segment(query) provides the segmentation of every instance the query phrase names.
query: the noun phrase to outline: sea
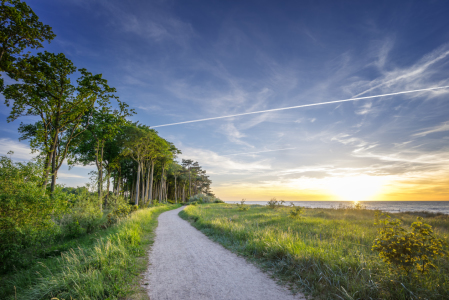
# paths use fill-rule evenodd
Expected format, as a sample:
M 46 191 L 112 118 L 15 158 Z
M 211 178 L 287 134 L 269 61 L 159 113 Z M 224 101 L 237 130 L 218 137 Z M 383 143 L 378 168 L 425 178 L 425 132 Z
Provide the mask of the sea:
M 374 210 L 378 210 L 392 213 L 425 211 L 435 213 L 449 214 L 449 201 L 358 201 L 361 205 L 367 209 Z M 292 202 L 297 206 L 312 208 L 337 208 L 341 206 L 350 206 L 355 203 L 352 201 L 287 201 L 283 204 L 288 206 Z M 246 201 L 245 204 L 253 204 L 266 205 L 268 201 Z M 224 202 L 232 204 L 241 203 L 238 201 L 226 201 Z

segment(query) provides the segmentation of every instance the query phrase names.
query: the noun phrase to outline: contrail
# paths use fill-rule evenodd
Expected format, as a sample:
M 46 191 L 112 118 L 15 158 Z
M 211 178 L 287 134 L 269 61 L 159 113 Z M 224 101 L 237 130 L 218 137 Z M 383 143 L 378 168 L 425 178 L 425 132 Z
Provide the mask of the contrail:
M 268 152 L 278 151 L 287 150 L 298 149 L 296 148 L 282 148 L 284 149 L 279 149 L 269 150 L 254 152 L 240 153 L 230 154 L 222 155 L 220 156 L 224 156 L 241 155 L 252 154 Z
M 149 126 L 153 128 L 169 126 L 206 121 L 219 119 L 230 118 L 240 116 L 255 114 L 270 112 L 286 110 L 300 108 L 315 106 L 330 104 L 367 99 L 384 97 L 402 94 L 413 93 L 418 92 L 435 90 L 449 88 L 449 86 L 441 86 L 443 87 L 438 87 L 421 89 L 405 91 L 398 92 L 379 95 L 361 97 L 338 100 L 326 102 L 307 104 L 303 105 L 280 108 L 251 112 L 224 116 L 215 117 L 188 121 L 166 124 L 153 126 Z

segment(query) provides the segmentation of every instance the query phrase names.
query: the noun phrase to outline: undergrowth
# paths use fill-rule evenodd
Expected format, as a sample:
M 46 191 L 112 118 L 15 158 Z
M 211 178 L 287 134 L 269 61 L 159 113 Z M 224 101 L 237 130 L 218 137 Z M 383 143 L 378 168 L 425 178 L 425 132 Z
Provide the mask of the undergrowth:
M 163 212 L 180 206 L 170 205 L 150 208 L 139 210 L 105 230 L 101 230 L 74 240 L 68 243 L 74 247 L 66 251 L 56 251 L 55 256 L 41 259 L 28 269 L 20 269 L 1 278 L 0 299 L 48 299 L 52 298 L 63 299 L 118 299 L 126 297 L 138 292 L 139 286 L 138 276 L 146 267 L 146 263 L 137 263 L 137 258 L 145 255 L 149 243 L 148 234 L 152 232 L 157 222 L 157 216 Z M 58 245 L 64 248 L 67 247 L 67 243 Z
M 294 207 L 278 206 L 274 209 L 254 205 L 250 210 L 242 211 L 235 205 L 212 204 L 207 207 L 201 206 L 191 206 L 180 212 L 180 216 L 191 221 L 194 226 L 219 243 L 259 264 L 263 268 L 271 271 L 278 280 L 289 285 L 295 291 L 300 291 L 317 299 L 449 299 L 449 265 L 446 258 L 437 258 L 434 262 L 437 269 L 431 270 L 424 276 L 418 272 L 409 275 L 399 274 L 387 265 L 372 248 L 373 243 L 377 236 L 377 228 L 374 224 L 375 212 L 361 208 L 319 209 L 302 209 L 301 218 L 290 218 L 291 212 L 296 212 Z M 424 221 L 432 226 L 437 237 L 448 243 L 449 223 L 448 215 L 426 217 Z M 403 213 L 393 216 L 402 220 L 403 224 L 409 226 L 417 220 L 415 215 Z

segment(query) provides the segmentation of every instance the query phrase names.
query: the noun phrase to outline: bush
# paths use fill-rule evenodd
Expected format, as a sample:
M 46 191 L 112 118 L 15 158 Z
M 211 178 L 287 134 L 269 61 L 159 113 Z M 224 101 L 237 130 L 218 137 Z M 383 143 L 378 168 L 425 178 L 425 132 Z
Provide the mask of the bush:
M 0 272 L 5 271 L 13 265 L 20 266 L 27 263 L 28 257 L 21 252 L 26 247 L 31 254 L 43 244 L 51 242 L 57 232 L 57 228 L 54 223 L 53 219 L 63 212 L 69 199 L 59 188 L 54 193 L 51 198 L 40 185 L 41 181 L 40 177 L 42 173 L 42 169 L 39 164 L 31 162 L 25 163 L 13 163 L 7 156 L 0 156 L 0 260 Z
M 240 204 L 237 203 L 238 210 L 244 211 L 249 210 L 249 206 L 244 204 L 246 200 L 244 199 L 242 199 Z
M 272 198 L 271 200 L 267 202 L 267 206 L 271 209 L 280 208 L 278 207 L 284 206 L 282 205 L 286 202 L 283 200 L 281 200 L 277 201 L 276 198 Z
M 75 238 L 92 232 L 100 226 L 102 222 L 102 217 L 103 215 L 99 208 L 100 202 L 97 195 L 85 192 L 76 197 L 74 201 L 72 201 L 71 206 L 65 215 L 60 219 L 59 224 L 62 228 L 62 233 L 64 237 Z
M 188 202 L 196 202 L 200 204 L 205 203 L 225 203 L 221 200 L 213 196 L 210 196 L 200 193 L 190 197 L 188 200 Z
M 411 231 L 407 232 L 401 225 L 401 221 L 396 219 L 391 219 L 389 215 L 382 214 L 381 219 L 377 212 L 375 225 L 380 225 L 378 232 L 379 237 L 375 240 L 371 250 L 379 252 L 379 256 L 388 264 L 394 266 L 399 270 L 408 275 L 414 268 L 422 274 L 426 274 L 430 268 L 436 268 L 432 261 L 435 257 L 447 255 L 443 248 L 444 241 L 433 236 L 433 231 L 431 226 L 421 222 L 422 218 L 418 217 L 416 222 L 411 224 Z
M 295 219 L 299 219 L 303 216 L 301 216 L 304 212 L 304 208 L 300 206 L 294 206 L 293 202 L 291 205 L 293 209 L 290 211 L 289 216 L 290 218 Z

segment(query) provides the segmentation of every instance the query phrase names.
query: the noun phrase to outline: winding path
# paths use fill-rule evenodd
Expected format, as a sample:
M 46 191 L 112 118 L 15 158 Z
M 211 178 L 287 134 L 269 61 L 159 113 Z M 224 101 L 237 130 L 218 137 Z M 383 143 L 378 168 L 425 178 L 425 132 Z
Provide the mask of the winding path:
M 277 299 L 306 299 L 300 295 L 293 296 L 288 290 L 278 285 L 264 273 L 254 266 L 218 244 L 210 240 L 202 233 L 177 215 L 182 208 L 160 214 L 154 243 L 149 255 L 150 265 L 145 277 L 146 287 L 151 300 L 168 300 L 232 299 L 241 300 L 246 299 L 250 300 Z

